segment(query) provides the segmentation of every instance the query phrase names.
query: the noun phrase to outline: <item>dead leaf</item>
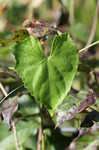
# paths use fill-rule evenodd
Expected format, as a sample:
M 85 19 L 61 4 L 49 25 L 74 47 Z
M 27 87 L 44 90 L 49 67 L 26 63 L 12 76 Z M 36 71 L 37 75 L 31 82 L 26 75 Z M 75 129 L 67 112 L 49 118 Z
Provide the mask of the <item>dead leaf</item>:
M 7 123 L 9 129 L 11 126 L 11 121 L 14 114 L 18 109 L 18 106 L 17 97 L 14 97 L 13 101 L 11 97 L 10 99 L 5 101 L 2 106 L 1 113 L 3 118 L 6 123 Z
M 95 103 L 96 101 L 96 97 L 94 92 L 92 91 L 94 90 L 89 90 L 88 94 L 86 99 L 80 103 L 80 106 L 79 106 L 77 111 L 78 113 L 83 111 L 84 110 L 89 106 Z
M 77 113 L 79 113 L 85 110 L 90 106 L 96 102 L 96 97 L 94 92 L 92 91 L 94 90 L 89 90 L 87 96 L 86 97 L 83 101 L 82 100 L 78 106 L 74 105 L 69 109 L 68 110 L 63 112 L 61 111 L 57 112 L 57 125 L 55 126 L 59 126 L 59 125 L 64 123 L 64 121 L 73 119 Z

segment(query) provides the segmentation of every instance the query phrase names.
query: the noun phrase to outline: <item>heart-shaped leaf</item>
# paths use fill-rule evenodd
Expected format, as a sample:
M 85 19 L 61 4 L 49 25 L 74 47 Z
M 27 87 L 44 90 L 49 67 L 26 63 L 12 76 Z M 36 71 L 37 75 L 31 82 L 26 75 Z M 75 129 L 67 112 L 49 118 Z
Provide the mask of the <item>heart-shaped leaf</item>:
M 22 79 L 25 85 L 25 86 L 29 91 L 36 99 L 40 104 L 43 104 L 53 113 L 56 108 L 63 100 L 71 88 L 72 82 L 76 73 L 78 65 L 78 53 L 77 49 L 75 45 L 68 34 L 67 33 L 63 33 L 63 34 L 55 36 L 52 46 L 50 55 L 46 58 L 43 54 L 43 50 L 39 41 L 32 36 L 26 34 L 25 38 L 19 41 L 16 45 L 14 55 L 15 53 L 16 63 L 16 70 Z

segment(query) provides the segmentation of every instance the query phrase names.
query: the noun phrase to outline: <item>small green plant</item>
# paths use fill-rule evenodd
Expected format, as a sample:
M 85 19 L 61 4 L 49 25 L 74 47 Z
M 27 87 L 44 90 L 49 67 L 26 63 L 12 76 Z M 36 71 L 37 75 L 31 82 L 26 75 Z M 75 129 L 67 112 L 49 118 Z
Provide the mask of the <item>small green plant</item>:
M 16 61 L 16 70 L 23 81 L 25 86 L 31 94 L 40 105 L 42 107 L 43 105 L 48 109 L 51 114 L 55 111 L 58 105 L 61 104 L 64 99 L 71 88 L 72 82 L 76 73 L 78 65 L 78 51 L 74 43 L 71 39 L 69 35 L 70 34 L 65 33 L 59 34 L 61 35 L 56 35 L 52 43 L 50 54 L 48 57 L 44 57 L 43 49 L 38 39 L 35 38 L 27 33 L 25 33 L 24 39 L 23 39 L 16 44 L 14 52 L 15 57 Z

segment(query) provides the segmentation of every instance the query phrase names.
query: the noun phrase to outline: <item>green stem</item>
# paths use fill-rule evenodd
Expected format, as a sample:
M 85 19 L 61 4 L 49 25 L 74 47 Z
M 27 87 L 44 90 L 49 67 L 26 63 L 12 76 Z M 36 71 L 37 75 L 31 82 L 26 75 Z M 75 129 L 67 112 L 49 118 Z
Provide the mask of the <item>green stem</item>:
M 87 51 L 87 49 L 97 44 L 99 44 L 99 41 L 97 41 L 85 47 L 80 50 L 79 49 L 79 53 L 84 52 L 82 51 Z
M 43 130 L 42 132 L 42 150 L 45 150 L 45 142 Z
M 45 150 L 45 145 L 44 138 L 43 125 L 43 115 L 42 110 L 43 106 L 41 104 L 40 107 L 40 111 L 41 121 L 41 125 L 42 135 L 41 148 L 43 150 Z

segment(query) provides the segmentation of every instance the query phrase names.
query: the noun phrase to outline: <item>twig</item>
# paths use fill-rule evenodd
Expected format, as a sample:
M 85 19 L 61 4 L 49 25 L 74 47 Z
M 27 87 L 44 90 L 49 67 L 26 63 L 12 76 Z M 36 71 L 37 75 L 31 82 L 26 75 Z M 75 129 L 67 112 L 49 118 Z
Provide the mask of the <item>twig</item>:
M 99 41 L 97 41 L 93 43 L 92 42 L 94 38 L 96 31 L 96 27 L 98 18 L 99 4 L 99 0 L 97 2 L 97 3 L 95 16 L 94 17 L 92 26 L 89 38 L 87 43 L 85 47 L 80 50 L 79 53 L 85 52 L 91 47 L 97 44 L 99 44 Z M 92 43 L 92 44 L 91 45 L 91 43 Z
M 99 44 L 99 41 L 97 41 L 91 44 L 86 47 L 83 48 L 79 50 L 79 53 L 82 53 L 84 51 L 89 50 L 87 49 L 95 45 Z
M 38 130 L 38 135 L 37 146 L 37 150 L 40 150 L 41 148 L 42 136 L 42 129 L 40 127 Z
M 98 17 L 98 13 L 99 9 L 98 11 L 99 7 L 99 0 L 97 2 L 97 3 L 95 15 L 93 19 L 93 22 L 90 34 L 88 41 L 86 45 L 86 47 L 91 44 L 94 38 L 96 32 L 96 28 Z
M 17 136 L 15 123 L 13 119 L 11 122 L 11 124 L 13 129 L 15 141 L 16 146 L 16 150 L 19 150 L 18 140 Z
M 70 0 L 70 10 L 69 15 L 70 15 L 69 19 L 71 26 L 74 22 L 74 0 Z
M 12 123 L 12 126 L 14 134 L 15 142 L 16 146 L 16 150 L 19 150 L 18 141 L 16 131 L 16 129 L 15 124 L 13 119 L 11 123 Z M 0 88 L 5 97 L 9 96 L 8 95 L 1 82 L 0 84 Z
M 0 88 L 5 97 L 7 97 L 7 95 L 8 95 L 3 86 L 1 82 L 0 84 Z
M 8 99 L 8 95 L 9 96 L 19 89 L 23 87 L 23 84 L 13 90 L 9 93 L 2 99 L 0 100 L 0 104 L 6 100 L 7 97 Z

